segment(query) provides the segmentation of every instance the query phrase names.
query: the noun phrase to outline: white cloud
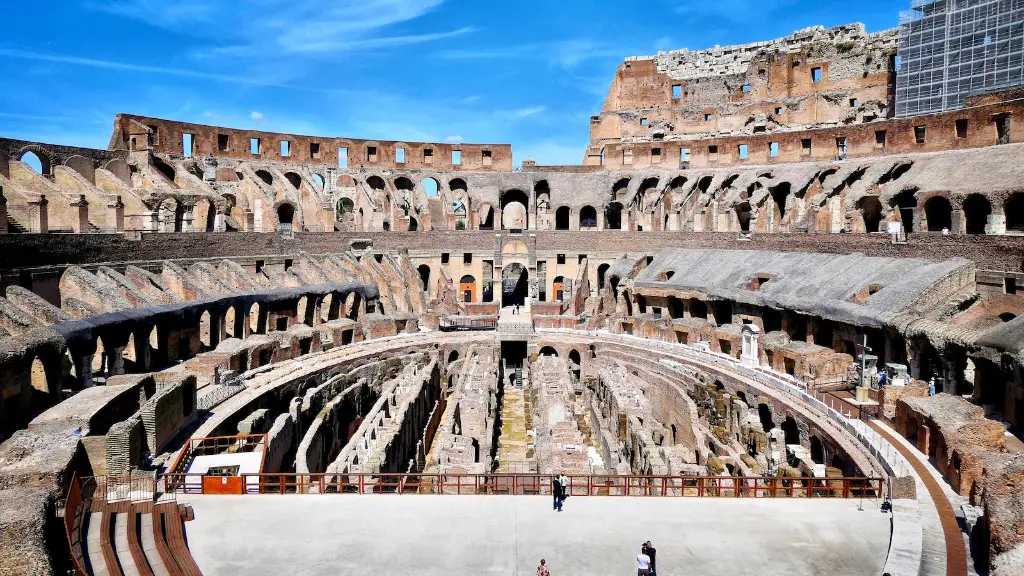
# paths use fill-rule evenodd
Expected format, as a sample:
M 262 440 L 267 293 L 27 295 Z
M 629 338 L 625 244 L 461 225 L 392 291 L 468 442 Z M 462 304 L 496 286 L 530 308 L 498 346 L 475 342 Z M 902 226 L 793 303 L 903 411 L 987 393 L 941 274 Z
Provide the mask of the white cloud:
M 250 118 L 253 120 L 262 120 L 265 118 L 263 114 L 257 111 L 252 111 L 250 114 Z
M 445 138 L 445 142 L 450 143 L 459 143 L 463 142 L 463 140 L 462 136 L 454 135 L 453 136 L 449 136 Z
M 389 35 L 381 32 L 387 28 L 417 19 L 443 4 L 446 0 L 334 0 L 328 3 L 321 0 L 181 0 L 174 2 L 163 0 L 118 0 L 111 2 L 88 0 L 87 5 L 92 8 L 135 19 L 177 32 L 216 41 L 219 47 L 204 53 L 208 55 L 260 56 L 268 54 L 327 54 L 376 49 L 435 41 L 475 31 L 470 27 L 429 33 Z
M 511 117 L 516 118 L 523 118 L 537 115 L 542 113 L 547 110 L 546 106 L 540 105 L 539 106 L 535 106 L 514 110 L 510 113 Z

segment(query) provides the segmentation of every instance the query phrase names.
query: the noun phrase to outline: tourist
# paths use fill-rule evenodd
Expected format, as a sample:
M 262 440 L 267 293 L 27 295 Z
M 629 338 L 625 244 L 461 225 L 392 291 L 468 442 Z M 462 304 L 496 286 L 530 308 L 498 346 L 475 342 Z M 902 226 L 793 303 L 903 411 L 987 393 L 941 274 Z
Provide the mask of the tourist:
M 552 476 L 551 484 L 553 500 L 553 510 L 562 511 L 562 489 L 560 483 L 560 478 L 556 475 Z
M 647 555 L 650 560 L 650 576 L 656 576 L 656 550 L 649 539 L 643 546 L 642 553 Z
M 936 392 L 936 387 L 935 380 L 934 376 L 930 378 L 929 383 L 928 390 L 929 396 L 934 396 Z
M 550 572 L 546 565 L 546 560 L 541 558 L 540 564 L 537 568 L 536 572 L 536 576 L 550 576 Z
M 883 371 L 879 373 L 878 378 L 878 383 L 879 387 L 884 387 L 887 381 L 887 376 L 886 372 Z
M 649 576 L 651 573 L 651 558 L 644 552 L 645 546 L 642 546 L 641 552 L 636 556 L 637 572 L 638 576 Z
M 562 473 L 559 477 L 559 482 L 561 489 L 559 510 L 561 510 L 562 506 L 569 495 L 569 479 Z

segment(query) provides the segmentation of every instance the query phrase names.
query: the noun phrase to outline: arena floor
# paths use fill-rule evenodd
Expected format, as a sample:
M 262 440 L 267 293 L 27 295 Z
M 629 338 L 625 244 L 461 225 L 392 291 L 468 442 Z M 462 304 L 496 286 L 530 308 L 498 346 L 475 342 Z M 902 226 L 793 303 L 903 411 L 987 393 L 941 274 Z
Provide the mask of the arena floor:
M 196 518 L 185 524 L 191 552 L 205 575 L 217 576 L 410 575 L 534 575 L 539 559 L 546 558 L 552 575 L 635 575 L 633 560 L 644 540 L 650 539 L 658 549 L 658 575 L 876 575 L 882 572 L 889 541 L 889 519 L 872 499 L 859 512 L 857 500 L 735 500 L 597 497 L 570 497 L 563 513 L 554 512 L 547 497 L 471 496 L 266 496 L 195 496 L 180 499 L 192 503 Z

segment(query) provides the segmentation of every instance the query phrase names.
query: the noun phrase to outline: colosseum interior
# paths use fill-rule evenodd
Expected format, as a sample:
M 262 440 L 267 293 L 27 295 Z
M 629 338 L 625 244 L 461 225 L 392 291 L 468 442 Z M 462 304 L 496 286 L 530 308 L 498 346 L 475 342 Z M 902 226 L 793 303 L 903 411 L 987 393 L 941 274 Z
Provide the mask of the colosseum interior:
M 570 477 L 568 509 L 598 515 L 565 531 L 615 530 L 609 505 L 636 500 L 673 514 L 750 515 L 751 525 L 708 525 L 707 555 L 730 556 L 712 541 L 733 538 L 757 521 L 766 505 L 777 517 L 807 518 L 807 528 L 851 531 L 810 547 L 804 564 L 721 564 L 705 573 L 1024 574 L 1024 93 L 1020 87 L 968 97 L 964 108 L 899 118 L 895 113 L 898 30 L 868 33 L 859 25 L 815 27 L 770 42 L 625 58 L 615 72 L 603 108 L 590 121 L 590 142 L 578 165 L 514 167 L 510 144 L 446 144 L 302 136 L 187 123 L 120 113 L 102 151 L 0 138 L 0 574 L 285 574 L 276 556 L 238 550 L 218 534 L 219 517 L 238 534 L 275 511 L 260 506 L 295 506 L 280 516 L 293 526 L 376 497 L 365 518 L 391 512 L 396 532 L 405 521 L 445 531 L 444 507 L 506 506 L 497 495 L 550 498 L 553 475 Z M 661 561 L 712 567 L 699 551 L 672 550 L 694 526 L 658 531 Z M 344 556 L 304 550 L 327 566 L 349 566 Z M 647 539 L 643 533 L 613 533 L 615 544 Z M 558 573 L 603 574 L 596 566 Z M 389 498 L 382 493 L 442 495 Z

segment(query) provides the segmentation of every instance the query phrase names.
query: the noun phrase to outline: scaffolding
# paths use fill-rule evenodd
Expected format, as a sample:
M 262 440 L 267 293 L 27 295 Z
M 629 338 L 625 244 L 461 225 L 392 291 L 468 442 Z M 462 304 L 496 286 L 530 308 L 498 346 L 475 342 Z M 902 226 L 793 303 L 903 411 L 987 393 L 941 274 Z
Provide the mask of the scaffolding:
M 1024 84 L 1024 0 L 911 0 L 911 10 L 900 13 L 896 97 L 896 116 L 903 117 L 961 108 L 969 96 L 1000 90 Z

